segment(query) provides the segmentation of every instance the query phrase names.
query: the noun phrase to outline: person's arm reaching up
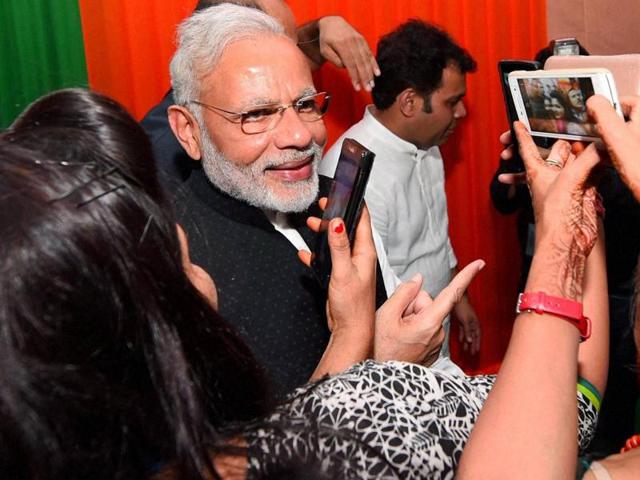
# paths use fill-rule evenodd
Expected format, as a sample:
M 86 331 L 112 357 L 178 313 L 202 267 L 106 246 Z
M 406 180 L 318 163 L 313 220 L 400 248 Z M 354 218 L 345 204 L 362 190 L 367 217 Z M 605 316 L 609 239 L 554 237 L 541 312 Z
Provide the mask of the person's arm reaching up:
M 377 62 L 364 37 L 340 16 L 326 16 L 308 23 L 298 28 L 298 46 L 308 58 L 312 69 L 318 69 L 326 60 L 341 68 L 346 68 L 356 90 L 364 89 L 370 91 L 374 84 L 374 77 L 381 75 Z
M 609 357 L 609 312 L 604 229 L 603 223 L 599 219 L 598 226 L 598 239 L 587 260 L 584 282 L 583 300 L 584 314 L 591 319 L 592 333 L 590 340 L 580 344 L 578 358 L 578 375 L 595 386 L 601 397 L 605 394 L 607 380 Z
M 350 245 L 343 219 L 334 219 L 329 222 L 327 233 L 331 255 L 332 269 L 328 290 L 327 319 L 331 337 L 323 355 L 316 369 L 312 375 L 311 380 L 316 380 L 324 376 L 341 372 L 352 365 L 370 357 L 373 347 L 375 308 L 376 268 L 376 254 L 371 232 L 371 226 L 368 210 L 364 207 L 355 235 L 353 247 Z M 310 216 L 308 223 L 313 231 L 319 231 L 321 219 Z M 310 265 L 310 253 L 301 251 L 298 255 L 305 264 Z M 321 202 L 323 209 L 326 204 L 326 199 Z
M 496 382 L 481 412 L 462 457 L 457 478 L 509 479 L 516 478 L 573 478 L 577 458 L 577 417 L 576 390 L 578 351 L 580 336 L 577 328 L 560 317 L 546 313 L 522 312 L 516 319 L 508 350 Z M 596 240 L 597 226 L 595 207 L 595 190 L 586 186 L 587 176 L 599 159 L 594 146 L 588 147 L 576 160 L 566 142 L 556 142 L 550 156 L 565 166 L 560 170 L 545 163 L 523 125 L 518 123 L 516 129 L 530 184 L 537 224 L 536 251 L 526 287 L 526 292 L 543 292 L 548 295 L 583 302 L 583 283 L 586 260 Z

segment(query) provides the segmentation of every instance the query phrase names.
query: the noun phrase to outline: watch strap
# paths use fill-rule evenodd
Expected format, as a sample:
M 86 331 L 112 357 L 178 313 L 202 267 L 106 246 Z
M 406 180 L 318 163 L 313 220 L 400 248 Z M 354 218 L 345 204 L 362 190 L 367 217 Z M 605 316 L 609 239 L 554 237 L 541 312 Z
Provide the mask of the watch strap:
M 561 318 L 573 324 L 579 330 L 582 342 L 591 336 L 591 321 L 583 313 L 583 307 L 581 303 L 571 300 L 565 298 L 548 295 L 543 292 L 524 292 L 519 295 L 515 312 L 519 313 L 526 311 L 534 312 L 538 314 L 547 313 Z

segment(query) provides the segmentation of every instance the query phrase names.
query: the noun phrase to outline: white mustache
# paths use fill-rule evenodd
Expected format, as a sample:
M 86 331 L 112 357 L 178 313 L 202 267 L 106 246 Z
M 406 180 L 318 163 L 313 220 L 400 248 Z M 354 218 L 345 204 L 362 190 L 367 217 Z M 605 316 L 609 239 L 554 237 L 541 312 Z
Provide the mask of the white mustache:
M 319 161 L 322 153 L 322 148 L 317 143 L 313 142 L 308 148 L 302 151 L 298 150 L 289 150 L 285 152 L 277 158 L 270 159 L 263 167 L 265 169 L 276 168 L 283 164 L 300 161 L 304 160 L 310 156 L 313 156 L 313 162 Z

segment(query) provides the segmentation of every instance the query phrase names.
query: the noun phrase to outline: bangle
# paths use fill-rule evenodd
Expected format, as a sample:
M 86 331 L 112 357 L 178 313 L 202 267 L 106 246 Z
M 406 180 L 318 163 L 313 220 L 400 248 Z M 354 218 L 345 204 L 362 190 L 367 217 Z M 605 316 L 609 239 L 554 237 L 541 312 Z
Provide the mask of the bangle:
M 588 471 L 592 472 L 596 480 L 613 480 L 609 473 L 607 469 L 601 463 L 597 461 L 593 461 L 590 466 Z
M 551 314 L 569 322 L 575 326 L 580 333 L 581 341 L 584 341 L 590 337 L 591 333 L 591 323 L 590 319 L 583 315 L 583 307 L 581 303 L 567 299 L 548 295 L 543 292 L 526 292 L 519 295 L 516 307 L 516 313 L 520 313 L 524 311 L 532 311 L 538 314 L 546 313 Z
M 621 449 L 620 453 L 624 453 L 638 447 L 640 447 L 640 435 L 636 434 L 631 437 L 625 442 L 625 446 Z
M 575 480 L 583 480 L 584 476 L 589 469 L 593 460 L 589 453 L 585 455 L 578 458 Z

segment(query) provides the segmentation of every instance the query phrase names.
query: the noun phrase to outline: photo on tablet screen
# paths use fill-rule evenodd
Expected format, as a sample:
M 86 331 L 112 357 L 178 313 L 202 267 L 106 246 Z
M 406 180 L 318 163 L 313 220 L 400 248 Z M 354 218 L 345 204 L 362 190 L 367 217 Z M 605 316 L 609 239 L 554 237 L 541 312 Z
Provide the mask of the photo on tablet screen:
M 589 122 L 586 107 L 586 100 L 595 93 L 591 77 L 570 77 L 568 78 L 518 78 L 518 85 L 532 132 L 539 132 L 586 136 L 596 136 L 595 125 Z

